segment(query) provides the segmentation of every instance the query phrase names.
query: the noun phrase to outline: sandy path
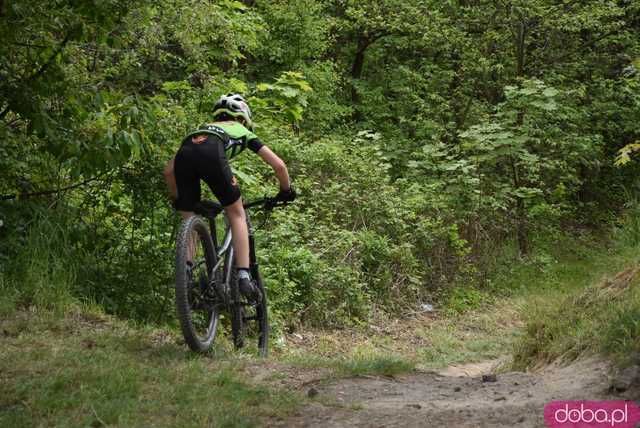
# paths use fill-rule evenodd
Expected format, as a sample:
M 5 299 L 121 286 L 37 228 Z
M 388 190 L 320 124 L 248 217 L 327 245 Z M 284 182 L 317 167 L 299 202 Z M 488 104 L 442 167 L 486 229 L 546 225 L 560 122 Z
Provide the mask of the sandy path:
M 439 372 L 424 372 L 398 376 L 393 378 L 369 376 L 334 380 L 315 384 L 307 379 L 298 389 L 314 389 L 312 403 L 301 409 L 295 416 L 283 421 L 269 421 L 268 426 L 297 427 L 543 427 L 543 408 L 547 402 L 557 399 L 640 399 L 638 391 L 627 391 L 624 396 L 614 394 L 609 391 L 610 382 L 607 364 L 594 360 L 584 360 L 565 367 L 551 367 L 537 373 L 514 372 L 498 374 L 495 382 L 482 381 L 482 373 L 491 368 L 492 363 L 448 368 Z

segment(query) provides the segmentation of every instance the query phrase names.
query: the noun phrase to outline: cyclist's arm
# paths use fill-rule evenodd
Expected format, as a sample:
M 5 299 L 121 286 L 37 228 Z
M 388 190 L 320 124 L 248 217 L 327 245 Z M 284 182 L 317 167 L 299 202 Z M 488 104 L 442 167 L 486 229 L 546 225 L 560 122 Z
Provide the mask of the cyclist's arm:
M 278 179 L 280 184 L 280 189 L 285 190 L 289 190 L 291 185 L 287 167 L 284 161 L 280 158 L 272 151 L 267 147 L 267 146 L 263 145 L 257 152 L 260 157 L 268 164 L 273 168 L 274 172 Z
M 177 186 L 174 173 L 174 162 L 175 158 L 172 158 L 166 165 L 163 172 L 166 183 L 172 200 L 176 201 L 177 197 Z

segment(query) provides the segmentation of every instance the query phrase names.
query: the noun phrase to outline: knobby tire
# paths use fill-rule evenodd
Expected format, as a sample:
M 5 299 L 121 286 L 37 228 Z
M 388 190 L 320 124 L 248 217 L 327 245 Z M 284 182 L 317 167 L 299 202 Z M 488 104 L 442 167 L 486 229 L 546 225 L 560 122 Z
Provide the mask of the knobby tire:
M 199 280 L 205 280 L 205 277 L 201 278 L 193 275 L 190 279 L 187 266 L 189 241 L 195 232 L 198 237 L 196 244 L 196 251 L 199 244 L 204 252 L 204 260 L 194 260 L 194 264 L 205 263 L 202 267 L 206 273 L 200 275 L 205 275 L 207 284 L 212 280 L 209 276 L 216 261 L 216 256 L 208 229 L 204 221 L 198 216 L 193 216 L 183 222 L 177 237 L 175 299 L 178 318 L 185 341 L 194 352 L 205 352 L 210 348 L 214 340 L 220 312 L 209 307 L 198 308 L 194 298 L 195 288 Z M 203 335 L 199 333 L 194 321 L 194 316 L 204 316 L 208 326 Z
M 260 291 L 262 296 L 261 300 L 256 307 L 256 314 L 258 318 L 257 322 L 258 324 L 258 347 L 262 357 L 267 357 L 268 353 L 269 326 L 268 321 L 268 315 L 267 296 L 263 281 L 257 266 L 252 269 L 252 275 Z

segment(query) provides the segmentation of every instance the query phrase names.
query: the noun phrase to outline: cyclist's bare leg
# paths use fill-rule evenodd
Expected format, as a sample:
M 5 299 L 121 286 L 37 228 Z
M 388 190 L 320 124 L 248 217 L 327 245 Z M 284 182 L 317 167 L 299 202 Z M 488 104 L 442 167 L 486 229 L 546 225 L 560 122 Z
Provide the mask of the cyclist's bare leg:
M 235 254 L 236 263 L 236 267 L 249 269 L 249 246 L 248 231 L 246 221 L 246 217 L 241 197 L 236 202 L 224 208 L 230 223 L 232 231 L 232 241 Z

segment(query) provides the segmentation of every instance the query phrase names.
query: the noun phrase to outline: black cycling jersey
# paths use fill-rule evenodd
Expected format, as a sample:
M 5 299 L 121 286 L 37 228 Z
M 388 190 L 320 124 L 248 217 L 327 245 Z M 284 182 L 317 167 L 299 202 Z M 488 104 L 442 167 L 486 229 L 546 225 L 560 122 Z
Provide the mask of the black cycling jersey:
M 247 147 L 254 152 L 258 152 L 263 146 L 257 136 L 241 124 L 233 120 L 203 125 L 197 130 L 190 133 L 183 139 L 182 144 L 175 158 L 174 169 L 178 193 L 178 197 L 175 204 L 176 208 L 183 211 L 193 211 L 195 204 L 199 202 L 201 198 L 200 180 L 204 180 L 223 206 L 227 206 L 237 201 L 240 197 L 239 187 L 229 165 L 228 160 L 239 154 Z
M 193 131 L 186 136 L 183 142 L 193 138 L 204 133 L 218 135 L 224 142 L 224 149 L 228 159 L 232 159 L 247 147 L 251 150 L 256 153 L 261 149 L 263 145 L 255 134 L 240 123 L 235 121 L 223 121 L 210 124 L 204 124 L 200 126 L 198 130 Z

